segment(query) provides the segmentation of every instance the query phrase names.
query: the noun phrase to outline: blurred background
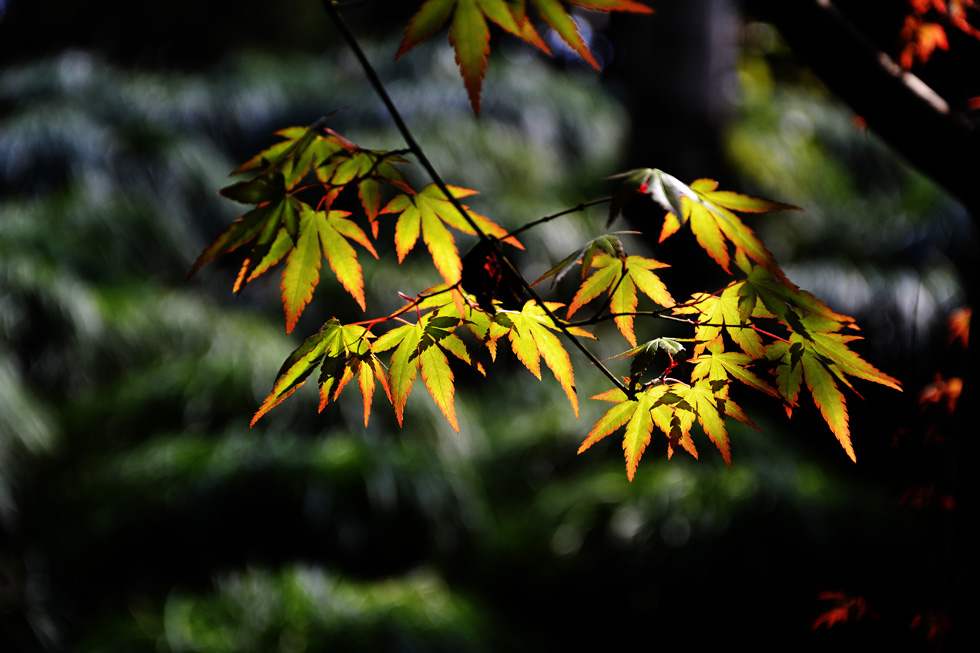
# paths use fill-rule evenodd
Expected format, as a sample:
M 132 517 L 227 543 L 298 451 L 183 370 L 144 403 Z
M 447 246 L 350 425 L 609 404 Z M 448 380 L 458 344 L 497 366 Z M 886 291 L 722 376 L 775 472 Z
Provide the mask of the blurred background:
M 975 520 L 975 488 L 964 478 L 966 419 L 952 409 L 966 365 L 965 341 L 950 337 L 950 323 L 973 290 L 976 233 L 965 209 L 901 160 L 797 62 L 774 28 L 722 0 L 658 3 L 655 17 L 580 15 L 606 71 L 598 76 L 558 48 L 550 59 L 496 34 L 479 119 L 474 119 L 444 33 L 395 63 L 392 56 L 417 3 L 360 3 L 344 11 L 421 144 L 449 183 L 481 191 L 469 205 L 508 228 L 611 192 L 606 176 L 637 166 L 661 168 L 685 181 L 712 176 L 728 188 L 798 205 L 806 210 L 750 220 L 793 280 L 862 324 L 861 356 L 904 383 L 904 394 L 862 384 L 847 398 L 858 465 L 851 464 L 813 406 L 804 405 L 788 420 L 779 404 L 747 394 L 738 398 L 762 433 L 732 425 L 733 468 L 702 438 L 701 459 L 667 458 L 655 434 L 631 485 L 615 436 L 577 457 L 574 451 L 604 407 L 585 398 L 605 389 L 601 377 L 573 355 L 583 416 L 576 421 L 553 378 L 538 382 L 507 351 L 484 380 L 457 369 L 460 434 L 454 433 L 421 388 L 411 396 L 402 430 L 380 400 L 366 429 L 353 391 L 318 415 L 314 388 L 305 387 L 250 429 L 248 423 L 289 352 L 328 318 L 361 319 L 353 300 L 326 276 L 292 336 L 285 335 L 276 272 L 232 294 L 238 260 L 226 256 L 185 281 L 194 258 L 242 209 L 217 195 L 229 171 L 274 141 L 275 129 L 310 123 L 337 108 L 332 127 L 365 148 L 402 147 L 380 103 L 316 2 L 133 3 L 5 0 L 0 9 L 0 651 L 542 651 L 642 642 L 644 648 L 750 642 L 760 648 L 931 650 L 969 642 L 977 564 L 963 526 Z M 379 262 L 362 255 L 370 312 L 380 315 L 438 280 L 423 254 L 409 257 L 392 285 L 393 250 L 382 247 Z M 628 249 L 674 264 L 663 276 L 676 297 L 725 283 L 712 262 L 680 234 L 661 247 L 645 235 L 626 239 Z M 603 229 L 601 207 L 548 224 L 528 235 L 521 269 L 532 279 Z M 617 227 L 659 232 L 660 210 L 637 200 Z M 613 330 L 600 330 L 599 355 L 612 357 L 625 347 Z M 683 333 L 656 322 L 638 326 L 640 340 Z M 420 169 L 409 169 L 415 187 L 428 183 Z

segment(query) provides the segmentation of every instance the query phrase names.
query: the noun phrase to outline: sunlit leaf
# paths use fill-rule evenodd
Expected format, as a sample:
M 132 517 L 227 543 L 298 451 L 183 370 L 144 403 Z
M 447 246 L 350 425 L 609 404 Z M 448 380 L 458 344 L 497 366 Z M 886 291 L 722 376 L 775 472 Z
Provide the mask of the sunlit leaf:
M 383 367 L 372 352 L 369 341 L 372 336 L 365 327 L 358 325 L 344 326 L 334 319 L 326 323 L 318 333 L 307 338 L 287 357 L 278 374 L 272 390 L 252 419 L 252 426 L 266 413 L 299 388 L 317 367 L 321 368 L 320 381 L 321 411 L 331 398 L 336 399 L 348 380 L 357 373 L 363 397 L 365 427 L 369 419 L 373 394 L 376 381 L 381 383 L 387 395 L 388 391 Z
M 568 308 L 569 318 L 580 308 L 604 292 L 608 292 L 610 311 L 616 315 L 615 321 L 620 331 L 634 347 L 637 343 L 633 328 L 635 311 L 638 303 L 637 290 L 641 291 L 662 307 L 671 307 L 675 303 L 665 285 L 652 270 L 670 266 L 655 260 L 639 256 L 629 256 L 624 258 L 614 257 L 604 253 L 598 253 L 594 258 L 592 264 L 596 271 L 582 284 Z
M 486 72 L 490 38 L 489 20 L 518 38 L 546 52 L 550 51 L 536 30 L 526 10 L 528 4 L 534 7 L 540 17 L 584 60 L 598 70 L 599 66 L 579 32 L 577 25 L 562 2 L 558 0 L 427 0 L 410 20 L 396 55 L 397 59 L 420 43 L 433 35 L 449 21 L 450 25 L 449 37 L 472 106 L 476 114 L 480 113 L 482 84 Z M 624 11 L 640 13 L 653 12 L 649 7 L 631 0 L 570 0 L 571 4 L 599 11 Z
M 366 247 L 373 255 L 377 255 L 363 231 L 347 218 L 348 213 L 341 211 L 313 211 L 304 206 L 300 221 L 299 234 L 295 247 L 291 250 L 283 271 L 281 289 L 286 318 L 286 331 L 292 331 L 301 313 L 311 298 L 320 277 L 320 259 L 325 255 L 332 270 L 343 286 L 364 310 L 365 304 L 362 273 L 355 250 L 348 242 L 348 238 Z
M 500 311 L 494 318 L 494 323 L 505 328 L 513 349 L 519 360 L 540 380 L 540 358 L 544 359 L 565 392 L 577 417 L 578 413 L 578 401 L 574 381 L 573 369 L 569 355 L 553 332 L 558 330 L 553 321 L 534 300 L 527 302 L 521 311 Z M 553 311 L 562 305 L 549 303 L 549 309 Z
M 430 184 L 415 194 L 401 194 L 392 199 L 379 213 L 386 214 L 400 214 L 395 228 L 395 243 L 399 261 L 403 261 L 408 252 L 412 250 L 421 235 L 429 250 L 436 267 L 447 283 L 452 284 L 460 280 L 462 264 L 454 238 L 447 225 L 465 233 L 475 234 L 476 230 L 459 212 L 453 204 L 446 198 L 435 184 Z M 522 248 L 518 240 L 507 236 L 506 230 L 486 218 L 471 211 L 464 205 L 469 217 L 485 234 L 502 239 L 509 244 Z M 456 199 L 477 193 L 472 190 L 451 186 L 449 190 Z

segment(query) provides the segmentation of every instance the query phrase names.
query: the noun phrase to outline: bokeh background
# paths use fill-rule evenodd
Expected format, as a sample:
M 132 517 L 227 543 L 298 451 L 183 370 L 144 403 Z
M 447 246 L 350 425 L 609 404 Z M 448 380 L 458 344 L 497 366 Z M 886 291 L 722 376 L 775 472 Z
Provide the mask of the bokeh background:
M 732 426 L 733 468 L 703 440 L 701 460 L 666 456 L 655 436 L 631 485 L 615 437 L 576 457 L 576 448 L 604 406 L 585 400 L 577 421 L 553 378 L 539 382 L 505 352 L 486 381 L 457 370 L 460 434 L 454 433 L 421 389 L 411 396 L 403 429 L 379 400 L 367 429 L 354 393 L 317 415 L 314 388 L 303 388 L 250 429 L 248 423 L 290 350 L 328 318 L 360 319 L 354 301 L 325 277 L 293 335 L 284 334 L 277 273 L 232 295 L 237 260 L 229 256 L 184 279 L 197 255 L 242 209 L 217 195 L 231 169 L 274 141 L 273 132 L 339 109 L 331 126 L 365 147 L 402 147 L 386 114 L 317 2 L 136 3 L 5 0 L 0 10 L 0 651 L 535 651 L 751 644 L 756 648 L 954 650 L 971 639 L 976 542 L 966 535 L 976 516 L 966 416 L 949 409 L 949 381 L 967 374 L 964 342 L 949 338 L 949 319 L 973 291 L 977 238 L 967 210 L 901 160 L 797 62 L 775 29 L 721 0 L 658 4 L 654 17 L 581 15 L 606 70 L 598 76 L 561 51 L 548 59 L 497 34 L 479 120 L 473 117 L 444 34 L 394 62 L 399 36 L 417 3 L 363 2 L 344 11 L 418 139 L 450 183 L 480 190 L 470 206 L 509 228 L 611 191 L 605 176 L 636 166 L 658 167 L 686 181 L 711 176 L 730 188 L 798 205 L 806 209 L 751 220 L 792 279 L 863 325 L 860 353 L 906 386 L 903 395 L 863 384 L 848 399 L 858 465 L 850 463 L 813 406 L 802 406 L 789 421 L 779 405 L 747 394 L 740 400 L 762 432 Z M 602 207 L 537 228 L 520 263 L 530 279 L 602 230 Z M 390 247 L 376 263 L 363 255 L 369 304 L 378 315 L 438 280 L 422 254 L 411 256 L 393 278 Z M 675 265 L 664 276 L 676 296 L 724 283 L 713 263 L 680 235 L 662 247 L 640 234 L 626 246 Z M 618 227 L 659 232 L 660 211 L 637 200 Z M 573 358 L 582 399 L 605 388 L 583 359 Z M 813 627 L 822 613 L 854 600 L 846 623 Z M 656 322 L 638 326 L 642 339 L 682 333 Z M 626 347 L 609 329 L 596 348 L 611 357 Z M 415 185 L 428 183 L 420 169 L 409 171 Z

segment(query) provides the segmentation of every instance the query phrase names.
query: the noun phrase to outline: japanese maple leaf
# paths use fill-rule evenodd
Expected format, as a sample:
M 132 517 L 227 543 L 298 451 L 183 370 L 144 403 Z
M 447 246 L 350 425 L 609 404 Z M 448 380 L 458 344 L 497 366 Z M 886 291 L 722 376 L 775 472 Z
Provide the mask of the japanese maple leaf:
M 348 213 L 329 210 L 330 204 L 347 184 L 356 183 L 366 212 L 375 230 L 382 181 L 408 193 L 411 189 L 393 164 L 406 162 L 399 155 L 388 152 L 361 149 L 331 130 L 318 127 L 319 122 L 310 127 L 291 127 L 276 133 L 284 139 L 259 153 L 232 173 L 253 172 L 252 179 L 234 183 L 221 190 L 221 195 L 255 207 L 238 219 L 199 256 L 188 276 L 192 276 L 206 263 L 251 242 L 253 250 L 243 263 L 233 287 L 236 292 L 286 258 L 281 285 L 287 331 L 291 331 L 318 283 L 321 257 L 325 255 L 336 277 L 364 310 L 365 304 L 361 269 L 349 240 L 359 243 L 377 258 L 376 252 L 364 232 L 346 217 Z M 295 196 L 297 186 L 311 171 L 315 169 L 325 189 L 319 212 Z
M 350 213 L 343 211 L 314 211 L 305 205 L 300 217 L 299 234 L 294 245 L 284 236 L 280 236 L 283 252 L 279 253 L 274 245 L 272 253 L 280 256 L 288 250 L 289 254 L 282 275 L 281 291 L 286 317 L 286 331 L 291 332 L 303 310 L 311 298 L 320 277 L 321 258 L 326 257 L 332 270 L 343 286 L 359 304 L 362 310 L 366 309 L 363 285 L 362 271 L 355 251 L 347 239 L 355 240 L 377 258 L 377 254 L 366 235 L 356 224 L 345 217 Z
M 303 384 L 316 367 L 321 366 L 320 385 L 320 412 L 331 398 L 336 399 L 347 382 L 356 375 L 363 395 L 364 421 L 367 427 L 376 380 L 380 382 L 386 393 L 389 394 L 384 367 L 371 350 L 369 341 L 373 336 L 365 327 L 358 325 L 341 325 L 335 318 L 325 324 L 318 333 L 307 338 L 289 355 L 279 371 L 272 390 L 252 419 L 251 425 L 255 424 L 261 417 L 291 394 Z
M 744 282 L 738 285 L 738 308 L 743 320 L 753 315 L 769 313 L 791 328 L 796 319 L 796 312 L 801 311 L 816 315 L 843 325 L 854 324 L 854 318 L 835 312 L 809 292 L 802 290 L 788 279 L 780 270 L 774 270 L 758 265 L 752 265 L 743 255 L 737 255 L 736 263 L 746 275 Z
M 395 244 L 399 262 L 413 249 L 420 235 L 426 244 L 436 267 L 447 283 L 452 284 L 460 280 L 462 264 L 454 238 L 447 225 L 465 233 L 472 234 L 477 232 L 435 184 L 430 184 L 415 194 L 401 194 L 392 199 L 379 213 L 400 213 L 395 230 Z M 488 219 L 471 211 L 463 205 L 470 218 L 485 234 L 501 239 L 515 247 L 523 248 L 515 238 L 507 236 L 506 230 Z M 476 191 L 449 185 L 449 190 L 455 199 L 475 195 Z
M 255 208 L 238 218 L 201 253 L 188 274 L 190 278 L 206 264 L 218 256 L 235 250 L 239 247 L 254 240 L 252 254 L 244 263 L 235 286 L 236 292 L 257 263 L 264 260 L 273 246 L 280 231 L 285 229 L 287 236 L 295 237 L 298 233 L 300 214 L 306 205 L 286 192 L 284 175 L 278 171 L 273 171 L 242 185 L 236 184 L 228 189 L 230 198 L 243 203 L 256 204 Z
M 616 257 L 622 258 L 626 255 L 621 241 L 616 235 L 620 233 L 640 233 L 638 232 L 617 232 L 613 234 L 605 234 L 591 240 L 582 247 L 570 254 L 546 272 L 531 285 L 534 286 L 549 278 L 553 278 L 552 287 L 561 280 L 575 264 L 581 263 L 581 280 L 585 280 L 592 268 L 592 263 L 596 255 L 601 252 Z
M 786 403 L 787 414 L 791 414 L 804 381 L 822 415 L 850 458 L 856 462 L 856 457 L 849 436 L 848 415 L 844 397 L 837 384 L 836 379 L 852 388 L 848 375 L 902 390 L 897 380 L 879 371 L 847 347 L 847 343 L 861 338 L 837 332 L 843 327 L 841 323 L 810 314 L 800 317 L 798 323 L 803 330 L 791 333 L 788 340 L 773 343 L 766 348 L 767 358 L 777 362 L 777 390 Z
M 596 254 L 592 261 L 592 267 L 596 270 L 580 287 L 569 306 L 567 315 L 568 319 L 580 308 L 607 290 L 610 300 L 609 306 L 612 313 L 616 314 L 615 321 L 620 331 L 635 348 L 637 343 L 633 328 L 634 316 L 638 302 L 637 290 L 641 291 L 661 306 L 670 307 L 675 303 L 666 287 L 653 270 L 670 266 L 655 260 L 639 256 L 615 257 L 601 252 Z
M 725 423 L 726 404 L 730 403 L 727 397 L 727 383 L 702 378 L 696 381 L 691 385 L 675 384 L 673 391 L 690 409 L 696 416 L 698 422 L 721 453 L 726 464 L 731 468 L 731 455 L 730 444 Z
M 650 441 L 654 426 L 658 427 L 668 438 L 668 456 L 675 446 L 680 446 L 697 459 L 698 454 L 689 433 L 695 418 L 693 410 L 675 391 L 684 384 L 662 384 L 655 385 L 630 397 L 618 387 L 592 397 L 592 399 L 614 402 L 614 406 L 601 416 L 578 449 L 580 454 L 602 439 L 625 425 L 623 445 L 628 481 L 633 480 L 640 459 Z
M 717 189 L 717 181 L 701 179 L 687 185 L 663 171 L 648 168 L 630 171 L 616 176 L 623 178 L 615 196 L 610 215 L 610 222 L 614 219 L 623 205 L 636 193 L 647 193 L 668 212 L 665 216 L 660 238 L 660 243 L 688 223 L 699 244 L 721 267 L 730 272 L 731 252 L 728 245 L 734 246 L 735 251 L 773 270 L 779 270 L 775 261 L 751 229 L 744 224 L 734 211 L 754 213 L 782 210 L 800 210 L 795 206 Z
M 695 354 L 700 353 L 708 343 L 718 338 L 724 329 L 743 351 L 753 357 L 757 358 L 765 355 L 761 336 L 753 327 L 749 317 L 753 314 L 745 315 L 740 311 L 739 292 L 743 282 L 730 283 L 719 295 L 711 295 L 703 293 L 695 293 L 691 300 L 674 308 L 674 314 L 699 314 L 695 335 L 696 343 L 694 349 Z
M 427 0 L 412 18 L 405 30 L 404 37 L 396 55 L 398 59 L 422 41 L 428 38 L 441 28 L 452 15 L 449 38 L 455 52 L 458 65 L 474 111 L 478 115 L 480 111 L 480 96 L 487 65 L 490 34 L 487 18 L 519 38 L 523 38 L 522 29 L 515 20 L 514 15 L 504 0 Z
M 336 153 L 357 147 L 349 141 L 332 130 L 311 127 L 296 126 L 278 130 L 275 134 L 283 139 L 262 151 L 230 173 L 236 175 L 247 172 L 280 171 L 283 175 L 286 189 L 291 190 L 304 178 L 311 168 Z M 222 195 L 230 197 L 229 191 L 250 182 L 241 182 L 221 190 Z
M 936 49 L 949 50 L 947 35 L 943 27 L 936 23 L 923 20 L 915 16 L 908 16 L 901 31 L 900 38 L 905 43 L 900 58 L 900 64 L 909 70 L 917 59 L 921 64 L 927 62 Z
M 548 26 L 561 37 L 563 41 L 594 69 L 599 70 L 600 66 L 593 56 L 587 44 L 582 37 L 575 21 L 559 0 L 528 0 Z M 589 9 L 608 12 L 619 11 L 638 13 L 650 13 L 654 11 L 649 7 L 631 0 L 569 0 L 570 4 L 576 5 Z M 521 7 L 525 4 L 523 0 L 515 4 Z
M 315 167 L 317 178 L 324 184 L 330 187 L 342 188 L 352 183 L 356 183 L 363 208 L 371 226 L 372 234 L 376 239 L 379 227 L 377 217 L 380 211 L 381 183 L 387 183 L 404 192 L 410 193 L 414 191 L 394 164 L 409 163 L 406 159 L 397 154 L 381 150 L 369 150 L 353 146 L 338 151 L 323 160 L 321 164 Z
M 839 623 L 846 623 L 852 616 L 855 621 L 862 618 L 868 609 L 864 597 L 852 597 L 843 592 L 831 591 L 824 591 L 819 593 L 818 598 L 825 601 L 833 601 L 833 606 L 815 619 L 811 626 L 812 631 L 821 626 L 829 628 Z
M 440 30 L 446 22 L 451 20 L 449 37 L 474 113 L 479 114 L 482 85 L 487 66 L 490 36 L 488 20 L 521 39 L 551 54 L 527 15 L 525 0 L 427 0 L 409 22 L 396 55 L 397 59 Z M 579 32 L 576 24 L 560 0 L 528 0 L 535 8 L 542 19 L 576 52 L 593 67 L 600 68 Z M 626 11 L 642 13 L 653 12 L 650 8 L 631 0 L 571 0 L 572 4 L 601 11 Z
M 759 358 L 738 352 L 725 352 L 721 336 L 705 344 L 701 354 L 691 359 L 694 366 L 691 372 L 691 379 L 695 381 L 702 379 L 727 382 L 731 377 L 749 386 L 773 397 L 780 396 L 773 387 L 748 368 Z
M 514 353 L 535 377 L 541 380 L 540 363 L 542 357 L 565 392 L 577 417 L 578 413 L 578 401 L 575 387 L 573 370 L 570 357 L 553 331 L 559 330 L 554 322 L 534 300 L 527 301 L 521 311 L 500 311 L 492 318 L 493 328 L 488 325 L 489 334 L 493 341 L 505 334 L 509 337 Z M 573 329 L 572 333 L 579 336 L 592 337 L 581 329 Z M 554 311 L 563 304 L 547 303 L 549 310 Z
M 459 318 L 434 312 L 423 314 L 417 324 L 405 324 L 378 337 L 372 348 L 376 352 L 393 349 L 388 372 L 388 382 L 391 398 L 399 425 L 403 423 L 404 409 L 416 378 L 420 371 L 426 387 L 436 404 L 454 430 L 458 432 L 459 428 L 454 406 L 454 378 L 446 353 L 451 353 L 467 363 L 472 364 L 464 342 L 452 332 L 461 322 Z

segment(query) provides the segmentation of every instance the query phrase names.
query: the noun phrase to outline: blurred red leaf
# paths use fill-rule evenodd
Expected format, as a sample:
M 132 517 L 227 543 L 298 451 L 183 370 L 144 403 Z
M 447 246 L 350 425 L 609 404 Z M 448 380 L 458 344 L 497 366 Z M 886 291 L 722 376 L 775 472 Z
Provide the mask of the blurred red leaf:
M 923 627 L 926 631 L 926 640 L 931 641 L 948 630 L 950 624 L 947 616 L 940 612 L 930 612 L 917 614 L 912 620 L 909 629 L 916 630 Z
M 970 322 L 973 310 L 969 307 L 963 307 L 953 312 L 949 319 L 949 327 L 948 340 L 951 344 L 954 341 L 959 341 L 964 349 L 968 348 L 969 339 Z
M 939 490 L 933 485 L 921 486 L 911 488 L 905 491 L 899 500 L 899 504 L 905 507 L 920 509 L 935 506 L 937 506 L 945 512 L 952 512 L 956 507 L 956 502 L 954 497 L 948 493 Z
M 814 630 L 823 625 L 829 628 L 839 623 L 845 623 L 853 617 L 855 621 L 864 616 L 867 611 L 867 606 L 863 597 L 851 597 L 842 592 L 828 591 L 819 592 L 818 599 L 828 601 L 834 601 L 834 606 L 817 617 L 810 628 Z
M 963 382 L 961 378 L 955 377 L 944 379 L 938 372 L 935 376 L 935 380 L 921 391 L 919 397 L 919 405 L 924 408 L 929 405 L 935 404 L 944 405 L 947 413 L 952 414 L 955 410 L 958 399 L 962 392 L 963 386 Z

